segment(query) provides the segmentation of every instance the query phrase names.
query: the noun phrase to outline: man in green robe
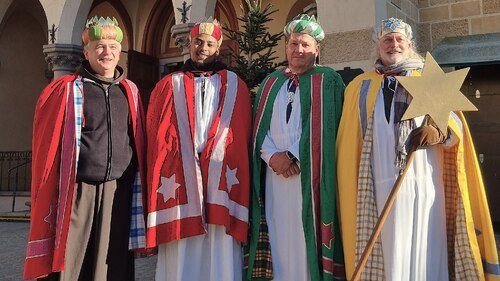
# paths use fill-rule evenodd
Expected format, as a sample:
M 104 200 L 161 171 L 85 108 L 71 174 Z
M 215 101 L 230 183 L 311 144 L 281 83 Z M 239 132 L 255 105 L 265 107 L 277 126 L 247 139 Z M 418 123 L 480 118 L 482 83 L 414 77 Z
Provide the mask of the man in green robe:
M 344 84 L 339 74 L 330 68 L 316 65 L 315 62 L 325 33 L 314 17 L 299 15 L 286 25 L 284 31 L 286 38 L 286 52 L 288 67 L 270 74 L 263 82 L 257 94 L 254 107 L 253 178 L 250 224 L 251 229 L 247 260 L 246 276 L 248 280 L 284 280 L 288 281 L 323 280 L 341 280 L 345 278 L 342 247 L 339 230 L 336 199 L 336 185 L 335 142 L 343 101 Z

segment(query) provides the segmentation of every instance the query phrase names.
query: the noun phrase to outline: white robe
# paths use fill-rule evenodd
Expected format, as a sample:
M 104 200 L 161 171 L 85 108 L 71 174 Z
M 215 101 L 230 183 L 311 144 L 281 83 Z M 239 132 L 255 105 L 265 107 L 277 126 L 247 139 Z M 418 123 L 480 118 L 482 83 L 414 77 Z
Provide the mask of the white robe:
M 173 241 L 159 246 L 155 280 L 160 281 L 203 281 L 242 280 L 242 245 L 231 236 L 226 234 L 225 226 L 207 225 L 207 234 L 182 239 L 177 241 Z M 208 77 L 195 77 L 195 129 L 194 143 L 196 155 L 202 152 L 206 144 L 208 132 L 212 124 L 219 101 L 220 75 L 216 75 Z M 205 79 L 205 94 L 202 102 L 201 86 Z
M 268 166 L 266 171 L 265 194 L 265 209 L 269 232 L 273 265 L 274 281 L 305 281 L 310 280 L 309 268 L 307 262 L 306 247 L 302 219 L 302 191 L 300 174 L 287 178 L 277 174 Z M 278 93 L 273 106 L 273 111 L 269 130 L 261 148 L 261 157 L 267 164 L 274 153 L 288 150 L 299 159 L 299 144 L 301 133 L 300 93 L 298 87 L 295 92 L 289 123 L 286 122 L 287 92 L 287 83 L 285 82 Z
M 448 268 L 445 207 L 442 161 L 443 145 L 435 145 L 428 148 L 417 150 L 413 160 L 410 165 L 394 204 L 381 233 L 386 281 L 403 281 L 448 280 Z M 385 116 L 382 92 L 380 91 L 376 103 L 374 113 L 374 119 L 372 167 L 378 213 L 380 214 L 391 191 L 398 174 L 398 170 L 395 165 L 394 112 L 394 100 L 391 109 L 390 123 L 388 123 Z M 423 121 L 423 117 L 416 117 L 416 126 L 420 126 Z

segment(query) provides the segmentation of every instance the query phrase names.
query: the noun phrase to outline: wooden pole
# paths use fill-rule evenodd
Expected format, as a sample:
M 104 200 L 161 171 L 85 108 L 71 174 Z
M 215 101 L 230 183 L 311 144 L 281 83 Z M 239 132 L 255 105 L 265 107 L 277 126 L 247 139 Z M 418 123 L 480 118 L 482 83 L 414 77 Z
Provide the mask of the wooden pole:
M 413 149 L 408 155 L 407 162 L 405 167 L 403 171 L 398 177 L 387 200 L 385 205 L 378 220 L 367 244 L 363 252 L 359 262 L 355 270 L 351 281 L 359 281 L 361 277 L 361 274 L 372 251 L 376 241 L 380 233 L 390 211 L 394 203 L 402 182 L 411 163 L 413 159 L 415 151 Z

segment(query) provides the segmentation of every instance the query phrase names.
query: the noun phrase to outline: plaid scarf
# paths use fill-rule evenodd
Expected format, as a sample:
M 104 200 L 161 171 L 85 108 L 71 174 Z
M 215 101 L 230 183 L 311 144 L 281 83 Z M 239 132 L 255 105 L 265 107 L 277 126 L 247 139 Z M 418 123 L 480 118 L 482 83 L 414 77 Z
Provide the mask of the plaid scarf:
M 411 132 L 416 126 L 413 119 L 405 120 L 400 119 L 408 107 L 412 99 L 403 87 L 398 87 L 399 83 L 394 76 L 411 76 L 412 71 L 416 70 L 420 71 L 423 66 L 423 62 L 421 60 L 409 59 L 393 65 L 387 66 L 382 65 L 381 61 L 377 60 L 375 64 L 375 68 L 377 72 L 384 75 L 384 79 L 382 83 L 382 90 L 384 95 L 384 99 L 389 99 L 389 106 L 386 102 L 386 115 L 390 115 L 390 106 L 393 96 L 394 98 L 394 128 L 396 148 L 395 146 L 396 155 L 395 166 L 401 171 L 403 170 L 406 164 L 406 160 L 408 153 L 408 137 Z
M 373 117 L 370 117 L 367 123 L 367 127 L 363 141 L 359 170 L 358 181 L 358 186 L 356 226 L 356 255 L 355 253 L 356 264 L 359 264 L 362 254 L 368 243 L 371 235 L 376 225 L 378 217 L 375 195 L 375 189 L 372 175 L 371 160 L 373 137 Z M 385 278 L 381 237 L 379 236 L 376 241 L 371 254 L 366 262 L 365 269 L 362 273 L 361 280 L 379 281 L 383 281 Z

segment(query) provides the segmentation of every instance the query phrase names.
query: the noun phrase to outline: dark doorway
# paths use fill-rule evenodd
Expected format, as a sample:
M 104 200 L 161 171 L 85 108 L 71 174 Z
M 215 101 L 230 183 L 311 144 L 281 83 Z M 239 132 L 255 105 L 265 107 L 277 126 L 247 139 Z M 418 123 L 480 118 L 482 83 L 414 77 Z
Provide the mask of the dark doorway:
M 500 101 L 500 79 L 498 79 L 498 73 L 500 73 L 500 65 L 489 65 L 473 66 L 470 70 L 461 90 L 479 110 L 478 112 L 467 112 L 465 113 L 474 142 L 482 173 L 488 199 L 492 221 L 495 222 L 500 222 L 500 207 L 496 202 L 500 202 L 500 119 L 499 115 Z
M 158 58 L 138 52 L 133 50 L 128 50 L 128 79 L 132 80 L 137 85 L 140 92 L 145 110 L 147 110 L 149 99 L 151 92 L 155 86 L 159 79 L 159 71 Z
M 185 62 L 171 62 L 173 63 L 168 63 L 163 65 L 163 71 L 162 71 L 160 79 L 169 74 L 177 71 L 180 70 L 184 63 Z
M 347 85 L 357 76 L 363 73 L 363 70 L 359 68 L 352 69 L 349 67 L 344 67 L 344 69 L 336 71 L 340 74 L 345 85 Z

